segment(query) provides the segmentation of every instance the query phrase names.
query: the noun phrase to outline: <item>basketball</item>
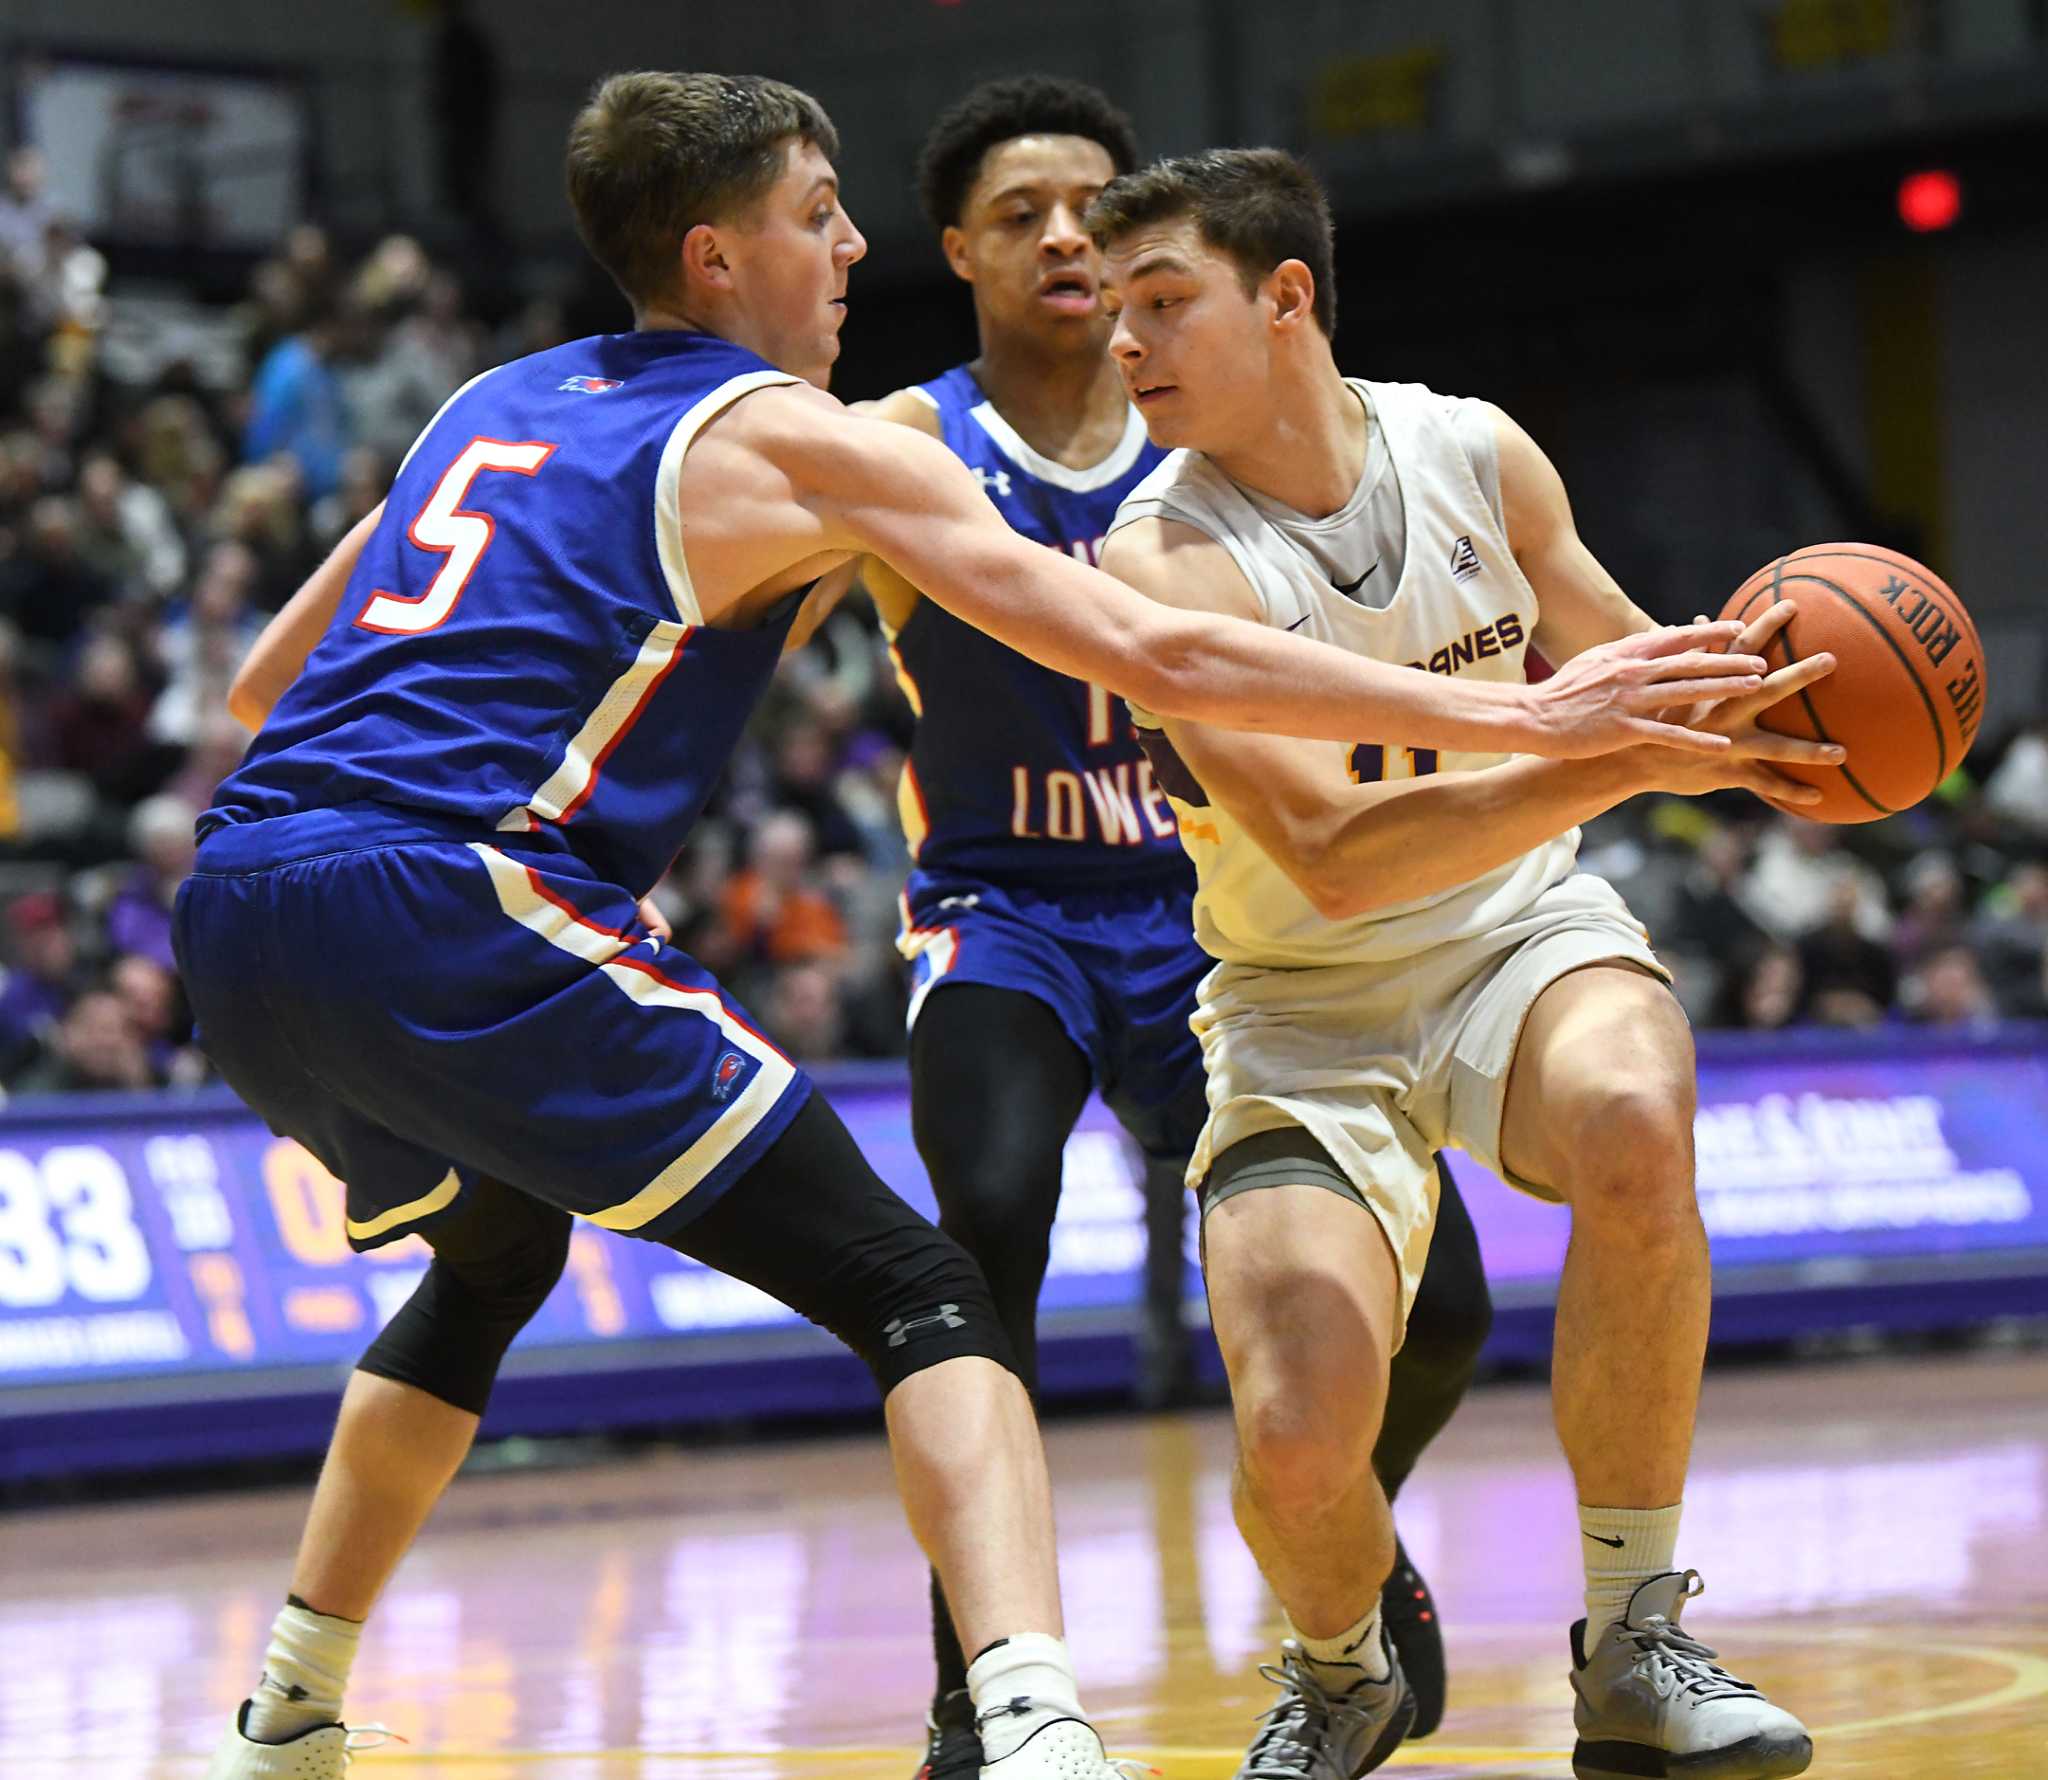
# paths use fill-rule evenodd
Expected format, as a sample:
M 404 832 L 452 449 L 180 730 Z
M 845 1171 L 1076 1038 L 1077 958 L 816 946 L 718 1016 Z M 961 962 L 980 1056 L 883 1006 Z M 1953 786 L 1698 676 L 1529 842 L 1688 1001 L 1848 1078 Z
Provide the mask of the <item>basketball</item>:
M 1821 651 L 1835 654 L 1837 669 L 1819 684 L 1762 714 L 1761 725 L 1778 733 L 1838 743 L 1849 751 L 1839 767 L 1784 766 L 1783 771 L 1822 790 L 1825 801 L 1798 812 L 1822 823 L 1848 824 L 1873 821 L 1917 805 L 1960 764 L 1975 738 L 1984 708 L 1986 676 L 1982 647 L 1974 625 L 1955 593 L 1923 564 L 1879 545 L 1845 542 L 1812 545 L 1771 562 L 1748 579 L 1729 600 L 1719 616 L 1749 622 L 1782 598 L 1797 601 L 1797 613 L 1764 650 L 1774 670 Z

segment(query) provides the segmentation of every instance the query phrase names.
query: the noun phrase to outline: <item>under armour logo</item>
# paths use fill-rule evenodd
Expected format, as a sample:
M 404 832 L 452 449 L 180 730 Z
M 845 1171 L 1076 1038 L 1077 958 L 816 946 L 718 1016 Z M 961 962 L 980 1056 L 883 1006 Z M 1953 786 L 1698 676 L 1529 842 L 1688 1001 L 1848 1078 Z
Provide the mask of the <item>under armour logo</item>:
M 987 494 L 992 493 L 1000 497 L 1007 497 L 1012 493 L 1011 481 L 1006 471 L 999 468 L 992 470 L 979 466 L 973 466 L 972 471 L 983 492 Z
M 1469 535 L 1458 538 L 1451 553 L 1450 568 L 1455 580 L 1463 582 L 1483 571 L 1483 565 Z
M 941 909 L 971 909 L 979 906 L 980 899 L 978 892 L 961 895 L 953 895 L 942 899 L 936 906 Z
M 959 1316 L 960 1307 L 956 1302 L 941 1305 L 935 1314 L 907 1319 L 898 1318 L 886 1325 L 883 1332 L 888 1338 L 888 1346 L 893 1349 L 906 1346 L 912 1332 L 921 1328 L 938 1326 L 952 1331 L 966 1327 L 965 1320 Z

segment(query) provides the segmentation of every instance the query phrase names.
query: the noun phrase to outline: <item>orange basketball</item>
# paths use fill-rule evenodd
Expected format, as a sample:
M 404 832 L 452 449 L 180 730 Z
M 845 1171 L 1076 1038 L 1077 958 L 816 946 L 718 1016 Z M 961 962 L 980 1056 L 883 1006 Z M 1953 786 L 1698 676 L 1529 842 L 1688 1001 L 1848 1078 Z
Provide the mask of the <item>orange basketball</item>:
M 1981 643 L 1968 613 L 1947 585 L 1916 560 L 1877 545 L 1828 542 L 1798 550 L 1758 570 L 1730 599 L 1719 616 L 1747 622 L 1783 598 L 1796 601 L 1797 613 L 1766 648 L 1773 669 L 1825 650 L 1837 657 L 1835 672 L 1805 692 L 1765 713 L 1760 722 L 1775 732 L 1840 743 L 1849 757 L 1840 767 L 1783 769 L 1824 791 L 1824 802 L 1799 812 L 1823 823 L 1865 823 L 1909 808 L 1924 799 L 1961 762 L 1975 738 L 1984 707 L 1986 672 Z

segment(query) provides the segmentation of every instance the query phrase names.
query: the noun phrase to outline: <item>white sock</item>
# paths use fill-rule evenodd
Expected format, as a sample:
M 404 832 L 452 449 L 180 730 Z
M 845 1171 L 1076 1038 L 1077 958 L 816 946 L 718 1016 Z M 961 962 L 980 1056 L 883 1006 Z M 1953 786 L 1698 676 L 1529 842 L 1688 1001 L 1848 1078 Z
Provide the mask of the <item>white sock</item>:
M 1673 1570 L 1682 1504 L 1653 1509 L 1608 1508 L 1579 1505 L 1579 1518 L 1586 1583 L 1587 1628 L 1584 1643 L 1589 1653 L 1607 1626 L 1625 1619 L 1632 1596 L 1642 1583 Z
M 999 1713 L 980 1722 L 985 1765 L 1009 1755 L 1047 1722 L 1062 1717 L 1085 1719 L 1068 1650 L 1063 1639 L 1046 1634 L 1026 1633 L 1010 1636 L 987 1648 L 969 1667 L 966 1678 L 978 1719 L 991 1712 Z
M 252 1695 L 245 1733 L 253 1742 L 282 1743 L 311 1728 L 340 1721 L 344 1693 L 362 1629 L 359 1623 L 321 1614 L 290 1603 L 277 1615 L 264 1659 L 262 1679 Z
M 1368 1614 L 1344 1631 L 1330 1638 L 1311 1638 L 1290 1623 L 1290 1631 L 1308 1659 L 1312 1673 L 1330 1692 L 1348 1692 L 1364 1680 L 1383 1681 L 1389 1674 L 1382 1638 L 1381 1602 L 1377 1596 Z

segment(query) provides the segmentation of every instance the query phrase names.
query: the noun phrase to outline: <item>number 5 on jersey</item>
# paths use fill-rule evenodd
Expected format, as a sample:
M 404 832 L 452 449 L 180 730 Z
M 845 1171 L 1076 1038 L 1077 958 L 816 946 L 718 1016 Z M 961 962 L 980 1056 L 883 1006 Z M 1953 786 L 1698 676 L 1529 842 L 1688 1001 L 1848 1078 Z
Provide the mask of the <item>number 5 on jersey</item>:
M 472 440 L 453 461 L 408 529 L 409 541 L 425 551 L 444 553 L 445 559 L 424 594 L 413 600 L 376 589 L 353 622 L 359 627 L 384 634 L 415 635 L 437 628 L 453 614 L 470 577 L 494 536 L 495 526 L 488 514 L 465 510 L 462 506 L 476 477 L 486 469 L 533 476 L 557 448 L 552 443 L 512 442 L 480 438 Z

